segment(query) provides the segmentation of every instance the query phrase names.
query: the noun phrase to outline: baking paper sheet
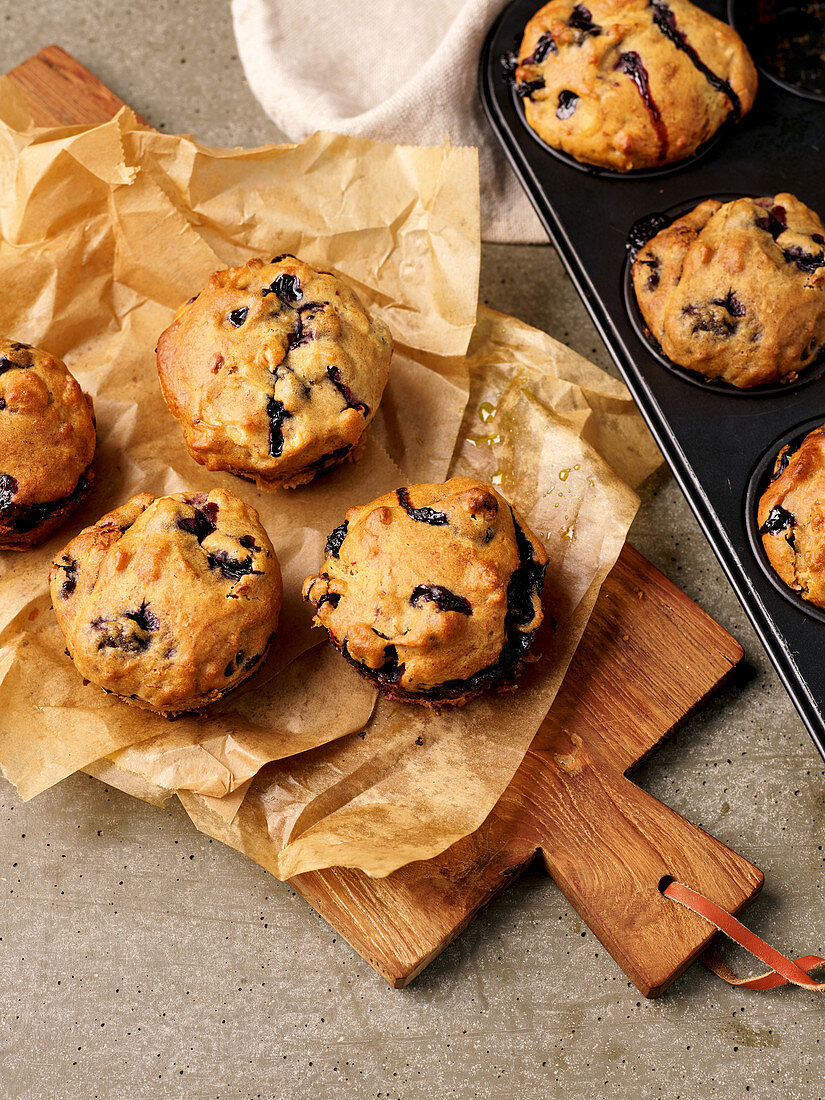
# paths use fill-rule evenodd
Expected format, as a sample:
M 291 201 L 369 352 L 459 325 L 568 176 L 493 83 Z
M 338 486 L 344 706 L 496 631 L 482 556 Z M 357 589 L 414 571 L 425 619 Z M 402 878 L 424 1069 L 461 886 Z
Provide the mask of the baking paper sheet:
M 102 127 L 31 131 L 9 83 L 0 82 L 0 331 L 61 354 L 96 401 L 101 472 L 94 493 L 77 515 L 43 548 L 0 558 L 0 765 L 27 798 L 79 768 L 156 805 L 176 791 L 198 827 L 249 854 L 280 877 L 342 863 L 381 876 L 411 860 L 429 858 L 478 827 L 510 780 L 557 691 L 603 580 L 620 551 L 637 502 L 630 488 L 658 464 L 658 455 L 623 386 L 547 336 L 512 319 L 476 307 L 479 254 L 477 169 L 474 150 L 401 148 L 321 133 L 299 145 L 227 151 L 141 128 L 127 109 Z M 377 700 L 372 689 L 311 630 L 299 583 L 319 565 L 324 538 L 349 508 L 405 482 L 442 480 L 449 473 L 474 474 L 492 482 L 513 501 L 548 547 L 547 623 L 540 640 L 541 659 L 529 667 L 517 691 L 438 712 Z M 153 352 L 156 336 L 216 266 L 287 251 L 346 278 L 391 327 L 397 345 L 388 390 L 362 459 L 294 493 L 264 494 L 230 476 L 209 474 L 191 460 L 157 386 Z M 64 653 L 45 584 L 49 559 L 76 531 L 137 491 L 205 490 L 217 484 L 230 488 L 258 509 L 282 562 L 286 598 L 277 644 L 264 672 L 205 716 L 166 722 L 84 685 Z
M 450 474 L 475 476 L 499 486 L 545 543 L 549 556 L 545 601 L 546 621 L 537 641 L 541 659 L 527 668 L 516 692 L 476 699 L 462 708 L 445 708 L 438 713 L 381 699 L 364 731 L 277 764 L 269 764 L 256 777 L 233 820 L 196 795 L 181 791 L 180 799 L 198 828 L 249 855 L 281 879 L 335 865 L 357 867 L 374 877 L 384 876 L 411 861 L 431 858 L 479 827 L 510 782 L 558 690 L 603 582 L 618 557 L 639 499 L 584 437 L 589 435 L 634 484 L 658 466 L 658 451 L 641 429 L 625 388 L 549 337 L 509 317 L 481 308 L 468 355 L 471 394 Z
M 321 639 L 300 596 L 302 580 L 317 566 L 326 536 L 351 504 L 370 500 L 422 471 L 433 481 L 445 477 L 468 393 L 463 355 L 475 321 L 479 257 L 476 153 L 463 148 L 407 149 L 320 133 L 301 145 L 225 151 L 142 128 L 127 108 L 104 126 L 24 130 L 20 100 L 8 81 L 0 79 L 0 331 L 61 355 L 95 400 L 99 436 L 97 484 L 83 508 L 46 544 L 28 553 L 0 555 L 0 763 L 25 799 L 81 767 L 123 749 L 122 765 L 152 784 L 190 789 L 210 797 L 230 794 L 248 781 L 266 761 L 294 754 L 360 728 L 371 713 L 376 693 L 351 670 L 320 647 L 290 663 Z M 349 280 L 399 340 L 384 401 L 362 457 L 305 489 L 268 495 L 229 475 L 208 473 L 188 456 L 178 424 L 167 411 L 157 382 L 154 343 L 180 303 L 198 291 L 214 268 L 290 251 Z M 79 677 L 68 659 L 47 598 L 48 561 L 78 530 L 137 492 L 203 491 L 217 485 L 230 489 L 258 509 L 281 562 L 286 593 L 277 640 L 265 670 L 203 718 L 182 718 L 174 724 L 112 698 Z

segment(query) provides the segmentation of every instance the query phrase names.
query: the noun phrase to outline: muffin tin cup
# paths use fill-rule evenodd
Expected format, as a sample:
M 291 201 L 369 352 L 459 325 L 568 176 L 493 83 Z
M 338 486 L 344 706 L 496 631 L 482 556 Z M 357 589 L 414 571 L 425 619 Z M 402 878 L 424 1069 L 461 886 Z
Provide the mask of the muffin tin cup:
M 754 542 L 754 488 L 784 439 L 825 421 L 825 380 L 822 363 L 808 368 L 796 381 L 741 390 L 672 365 L 651 342 L 637 307 L 630 277 L 626 242 L 637 221 L 657 212 L 682 213 L 707 197 L 727 198 L 790 192 L 825 217 L 825 175 L 816 172 L 812 151 L 825 148 L 825 103 L 790 93 L 771 80 L 762 79 L 754 109 L 699 155 L 648 175 L 585 170 L 565 156 L 550 152 L 525 123 L 523 110 L 500 63 L 540 4 L 540 0 L 512 0 L 492 27 L 481 54 L 479 74 L 482 103 L 492 127 L 620 371 L 823 757 L 825 750 L 825 616 L 786 587 L 769 568 L 759 540 Z M 704 0 L 702 6 L 720 19 L 727 17 L 724 0 Z
M 510 79 L 511 96 L 519 119 L 527 134 L 544 152 L 570 167 L 594 177 L 613 180 L 631 182 L 648 179 L 659 179 L 676 173 L 707 154 L 722 139 L 730 127 L 728 122 L 699 147 L 692 156 L 659 166 L 632 170 L 624 172 L 604 166 L 599 166 L 581 162 L 571 155 L 546 143 L 532 126 L 528 122 L 522 99 L 518 96 L 515 81 Z
M 779 594 L 799 611 L 825 626 L 825 610 L 809 602 L 782 581 L 771 565 L 763 544 L 757 517 L 760 499 L 770 483 L 772 471 L 777 457 L 782 448 L 790 444 L 794 451 L 811 431 L 822 426 L 825 416 L 820 416 L 795 427 L 771 443 L 754 468 L 749 478 L 745 495 L 744 517 L 750 548 L 755 560 L 765 576 Z
M 699 372 L 677 364 L 670 360 L 650 332 L 640 309 L 633 282 L 632 269 L 635 256 L 642 246 L 631 249 L 631 242 L 638 238 L 637 226 L 642 225 L 653 216 L 665 220 L 669 224 L 690 211 L 707 199 L 715 199 L 724 203 L 745 197 L 740 192 L 699 196 L 668 210 L 652 212 L 644 215 L 630 230 L 622 277 L 622 289 L 625 308 L 631 323 L 641 342 L 646 345 L 649 352 L 662 366 L 684 382 L 717 394 L 723 394 L 734 397 L 755 398 L 788 394 L 806 386 L 820 378 L 825 372 L 825 350 L 807 367 L 800 371 L 792 381 L 783 381 L 742 388 L 719 379 L 707 379 Z M 650 232 L 645 242 L 653 238 L 656 232 Z
M 754 19 L 758 18 L 759 10 L 765 0 L 727 0 L 727 20 L 737 31 L 749 47 L 761 77 L 765 77 L 787 93 L 815 102 L 825 103 L 825 91 L 816 91 L 790 82 L 782 78 L 765 60 L 758 45 L 758 39 L 754 31 Z

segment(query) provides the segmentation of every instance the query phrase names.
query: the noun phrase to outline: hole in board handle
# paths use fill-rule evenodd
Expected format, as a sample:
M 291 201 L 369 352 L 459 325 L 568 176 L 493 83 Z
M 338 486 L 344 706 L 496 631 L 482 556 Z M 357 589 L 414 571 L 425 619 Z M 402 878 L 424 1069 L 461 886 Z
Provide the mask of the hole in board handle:
M 670 875 L 665 875 L 659 880 L 658 887 L 659 892 L 664 895 L 666 890 L 676 879 Z

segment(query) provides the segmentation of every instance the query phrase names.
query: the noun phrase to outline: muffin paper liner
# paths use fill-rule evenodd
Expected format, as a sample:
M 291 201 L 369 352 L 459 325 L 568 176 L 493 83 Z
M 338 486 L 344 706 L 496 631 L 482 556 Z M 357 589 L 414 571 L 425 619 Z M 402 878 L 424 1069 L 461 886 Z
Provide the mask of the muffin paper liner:
M 478 178 L 475 149 L 399 147 L 320 132 L 301 144 L 226 151 L 144 128 L 127 108 L 103 126 L 32 130 L 16 92 L 4 78 L 0 82 L 0 332 L 61 356 L 95 401 L 98 424 L 98 481 L 88 501 L 50 541 L 26 554 L 0 554 L 0 766 L 26 799 L 79 769 L 157 805 L 176 793 L 199 828 L 248 853 L 280 877 L 342 863 L 380 876 L 409 861 L 432 856 L 480 825 L 508 783 L 555 696 L 604 577 L 615 562 L 636 507 L 633 485 L 658 464 L 658 455 L 623 386 L 541 332 L 476 306 L 479 260 Z M 499 486 L 548 546 L 547 623 L 540 660 L 528 668 L 517 691 L 438 712 L 376 700 L 376 692 L 311 629 L 311 609 L 300 600 L 301 581 L 318 567 L 326 536 L 352 507 L 405 483 L 441 481 L 450 473 L 474 474 Z M 268 495 L 226 473 L 210 474 L 189 458 L 179 427 L 163 404 L 154 363 L 154 343 L 180 303 L 197 293 L 215 268 L 285 251 L 341 276 L 390 327 L 397 343 L 388 388 L 360 459 L 301 489 Z M 204 715 L 169 721 L 126 704 L 81 680 L 67 656 L 48 598 L 48 562 L 79 530 L 138 492 L 206 491 L 220 484 L 257 509 L 282 562 L 285 597 L 278 633 L 263 671 Z

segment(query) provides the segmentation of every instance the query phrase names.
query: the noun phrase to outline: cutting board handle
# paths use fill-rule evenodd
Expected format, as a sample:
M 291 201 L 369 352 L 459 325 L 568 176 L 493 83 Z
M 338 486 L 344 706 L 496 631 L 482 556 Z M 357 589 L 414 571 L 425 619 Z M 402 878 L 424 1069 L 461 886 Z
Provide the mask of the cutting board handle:
M 541 819 L 547 839 L 539 845 L 548 870 L 572 905 L 645 996 L 655 996 L 705 949 L 716 932 L 709 923 L 663 896 L 661 891 L 671 877 L 692 887 L 735 914 L 757 895 L 765 879 L 758 868 L 648 794 L 622 774 L 605 767 L 603 759 L 595 769 L 586 748 L 575 738 L 570 752 L 541 752 L 546 779 L 541 785 L 543 801 L 533 808 L 533 828 Z

